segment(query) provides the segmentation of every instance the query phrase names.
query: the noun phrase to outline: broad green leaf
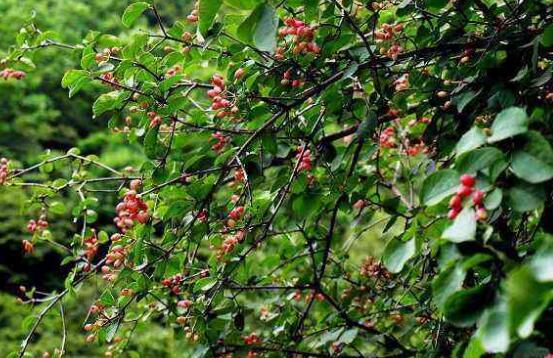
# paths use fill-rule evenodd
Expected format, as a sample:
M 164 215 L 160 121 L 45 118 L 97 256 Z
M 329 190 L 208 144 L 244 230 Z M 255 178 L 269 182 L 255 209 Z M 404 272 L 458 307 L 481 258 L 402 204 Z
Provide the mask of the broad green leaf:
M 463 135 L 456 145 L 456 151 L 458 156 L 468 151 L 478 148 L 486 143 L 486 136 L 482 129 L 477 127 L 473 127 Z
M 509 205 L 516 211 L 521 212 L 530 211 L 538 208 L 542 206 L 545 200 L 545 191 L 541 185 L 534 185 L 526 183 L 521 182 L 510 188 L 508 193 L 509 199 Z
M 513 329 L 517 332 L 520 337 L 525 338 L 531 334 L 534 328 L 534 324 L 553 297 L 552 294 L 553 284 L 549 283 L 538 283 L 532 274 L 532 270 L 528 266 L 524 266 L 510 273 L 506 281 L 506 292 L 510 322 Z
M 500 206 L 503 198 L 503 193 L 502 189 L 498 188 L 497 188 L 487 194 L 484 200 L 484 205 L 487 210 L 494 210 Z
M 61 83 L 63 88 L 69 88 L 69 97 L 71 97 L 80 91 L 80 90 L 84 86 L 91 81 L 88 75 L 88 72 L 83 70 L 71 70 L 65 73 Z
M 518 177 L 530 183 L 538 183 L 546 181 L 553 177 L 553 150 L 547 140 L 538 132 L 530 131 L 525 137 L 526 140 L 524 146 L 513 155 L 511 166 L 513 173 Z
M 124 12 L 122 17 L 122 21 L 123 25 L 127 27 L 131 27 L 136 20 L 141 16 L 144 11 L 150 7 L 149 3 L 143 2 L 137 2 L 128 6 Z
M 457 158 L 455 165 L 456 170 L 460 173 L 464 173 L 475 174 L 477 171 L 489 168 L 497 162 L 505 162 L 505 157 L 503 153 L 495 148 L 487 147 L 477 149 L 464 153 Z
M 476 232 L 476 223 L 475 212 L 471 207 L 466 207 L 460 212 L 453 222 L 442 234 L 442 238 L 452 242 L 457 243 L 474 240 Z
M 450 322 L 459 327 L 467 327 L 473 325 L 479 318 L 485 306 L 489 301 L 489 290 L 484 286 L 477 286 L 472 288 L 457 291 L 447 298 L 444 304 L 443 311 L 445 318 Z
M 433 299 L 437 306 L 441 308 L 449 296 L 461 289 L 466 276 L 466 272 L 461 265 L 451 265 L 436 276 L 433 281 L 432 284 Z
M 509 347 L 510 339 L 508 309 L 506 302 L 501 301 L 484 312 L 480 321 L 478 330 L 475 334 L 479 339 L 486 352 L 491 353 L 505 353 Z
M 238 28 L 237 33 L 239 38 L 245 42 L 252 44 L 263 51 L 273 52 L 276 47 L 276 39 L 278 24 L 278 17 L 276 11 L 273 6 L 267 3 L 263 3 L 254 9 L 254 10 Z
M 93 105 L 93 114 L 94 118 L 95 118 L 106 112 L 113 110 L 117 108 L 122 104 L 123 100 L 122 93 L 119 91 L 111 91 L 113 92 L 106 93 L 99 96 L 96 100 Z
M 441 201 L 455 192 L 459 184 L 459 174 L 455 170 L 447 169 L 435 172 L 429 175 L 423 182 L 420 194 L 420 199 L 423 205 L 431 206 L 440 203 Z
M 500 112 L 496 117 L 491 127 L 491 135 L 488 139 L 488 143 L 494 143 L 517 135 L 527 132 L 528 118 L 525 109 L 518 107 L 510 107 Z
M 409 259 L 412 258 L 416 251 L 415 238 L 413 238 L 405 242 L 395 238 L 394 238 L 388 242 L 384 251 L 382 258 L 383 263 L 388 270 L 393 273 L 397 273 L 401 271 Z
M 211 27 L 216 16 L 222 4 L 222 0 L 199 0 L 199 8 L 198 29 L 201 34 L 205 36 L 208 31 Z

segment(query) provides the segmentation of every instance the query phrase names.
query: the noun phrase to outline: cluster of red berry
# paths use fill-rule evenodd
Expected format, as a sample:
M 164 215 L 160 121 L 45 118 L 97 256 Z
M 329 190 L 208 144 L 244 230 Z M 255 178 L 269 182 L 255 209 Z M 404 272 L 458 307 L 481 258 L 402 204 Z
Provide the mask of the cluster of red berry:
M 238 168 L 234 173 L 234 178 L 236 182 L 244 182 L 245 180 L 245 174 L 242 168 Z
M 228 116 L 234 116 L 239 112 L 239 108 L 235 106 L 226 98 L 225 91 L 225 81 L 223 77 L 217 74 L 214 74 L 211 81 L 213 88 L 207 91 L 207 95 L 211 98 L 212 102 L 211 108 L 216 111 L 221 110 L 216 115 L 217 118 L 224 118 Z
M 283 76 L 281 82 L 282 85 L 289 85 L 296 88 L 301 87 L 303 86 L 305 82 L 301 79 L 297 78 L 293 80 L 290 68 L 283 73 Z
M 97 63 L 100 63 L 108 61 L 111 56 L 114 55 L 118 54 L 120 52 L 120 48 L 118 47 L 113 47 L 111 48 L 106 48 L 101 52 L 96 53 L 96 54 L 94 58 Z
M 107 82 L 107 85 L 111 87 L 115 87 L 116 88 L 119 83 L 119 82 L 115 77 L 113 73 L 114 72 L 106 72 L 99 76 L 103 81 Z
M 130 187 L 132 189 L 125 193 L 124 198 L 116 207 L 117 216 L 114 220 L 117 227 L 124 233 L 133 227 L 136 221 L 143 224 L 147 222 L 150 218 L 148 211 L 148 207 L 146 204 L 137 193 L 136 191 L 142 184 L 140 180 L 136 179 L 131 182 Z
M 9 175 L 9 166 L 8 168 L 9 160 L 6 158 L 1 158 L 0 161 L 0 185 L 2 185 L 6 183 L 8 175 Z
M 377 42 L 390 42 L 394 40 L 394 38 L 401 34 L 403 30 L 403 25 L 401 24 L 392 25 L 388 24 L 383 24 L 380 29 L 374 32 L 374 37 Z M 398 56 L 403 50 L 403 49 L 397 42 L 393 42 L 389 47 L 383 46 L 380 49 L 380 54 L 385 55 L 391 59 L 396 60 Z
M 428 154 L 429 150 L 428 148 L 422 139 L 418 139 L 417 143 L 413 144 L 411 143 L 409 139 L 405 140 L 406 149 L 405 151 L 407 155 L 411 156 L 415 156 L 420 153 Z
M 487 220 L 487 212 L 483 204 L 483 200 L 485 196 L 484 192 L 480 190 L 474 189 L 476 181 L 475 177 L 469 174 L 463 174 L 459 180 L 461 185 L 458 189 L 456 194 L 450 199 L 448 217 L 451 220 L 455 219 L 462 209 L 464 199 L 472 196 L 472 203 L 476 208 L 476 220 Z
M 171 277 L 163 279 L 161 283 L 163 286 L 169 288 L 172 293 L 178 296 L 181 292 L 181 286 L 184 282 L 184 278 L 182 274 L 176 274 Z
M 229 213 L 227 222 L 227 226 L 230 228 L 234 228 L 236 225 L 236 221 L 240 220 L 244 214 L 245 210 L 243 206 L 236 206 L 236 207 L 232 209 Z
M 198 21 L 199 9 L 199 3 L 197 0 L 194 5 L 194 7 L 190 14 L 187 17 L 187 21 L 191 23 L 195 23 Z
M 304 147 L 298 147 L 297 150 L 296 159 L 299 161 L 298 172 L 305 171 L 310 171 L 312 168 L 312 164 L 311 153 L 309 149 L 304 149 Z
M 36 220 L 32 219 L 28 221 L 27 226 L 27 230 L 31 233 L 35 233 L 36 231 L 40 231 L 44 230 L 48 227 L 49 223 L 48 224 L 47 218 L 45 214 L 41 214 L 38 220 Z
M 5 70 L 0 71 L 0 78 L 3 78 L 4 80 L 13 79 L 19 80 L 23 79 L 26 75 L 27 74 L 23 71 L 16 70 L 9 68 L 3 69 Z
M 419 119 L 413 119 L 408 122 L 408 126 L 410 127 L 414 127 L 417 123 L 429 124 L 431 121 L 431 119 L 427 117 L 423 117 Z
M 225 135 L 220 132 L 215 132 L 212 136 L 213 139 L 216 140 L 216 143 L 212 145 L 212 150 L 213 150 L 217 153 L 219 153 L 230 140 L 230 137 Z
M 384 129 L 381 133 L 379 137 L 379 141 L 380 147 L 385 148 L 392 148 L 396 147 L 397 142 L 395 136 L 395 128 L 392 126 L 388 126 L 388 127 Z
M 246 231 L 242 230 L 238 230 L 237 232 L 232 235 L 228 236 L 223 242 L 221 246 L 217 251 L 217 258 L 220 260 L 227 254 L 231 253 L 234 249 L 236 245 L 244 241 L 246 235 Z
M 259 344 L 263 341 L 262 340 L 255 332 L 243 337 L 244 343 L 247 345 L 254 345 Z
M 367 257 L 363 262 L 360 268 L 360 275 L 364 277 L 368 277 L 376 279 L 386 279 L 386 280 L 391 278 L 391 272 L 387 271 L 383 264 L 379 262 L 373 257 Z
M 97 236 L 95 230 L 93 230 L 92 235 L 84 240 L 85 248 L 86 248 L 85 253 L 86 258 L 88 262 L 92 261 L 97 253 L 98 251 L 98 244 L 99 244 Z M 84 270 L 87 271 L 89 270 Z
M 293 36 L 293 43 L 292 52 L 296 55 L 303 53 L 311 53 L 316 54 L 320 53 L 320 47 L 313 41 L 315 29 L 317 28 L 306 25 L 304 22 L 294 18 L 288 18 L 284 20 L 286 26 L 279 29 L 278 33 L 280 37 L 284 39 L 287 36 Z M 275 57 L 279 60 L 283 60 L 284 56 L 283 54 L 284 50 L 281 47 L 277 48 L 277 53 Z
M 147 114 L 148 119 L 150 120 L 150 124 L 149 127 L 152 128 L 161 124 L 162 122 L 162 117 L 154 111 L 149 111 Z
M 181 72 L 183 68 L 182 67 L 180 64 L 176 64 L 167 70 L 165 74 L 167 78 L 168 78 L 172 77 Z

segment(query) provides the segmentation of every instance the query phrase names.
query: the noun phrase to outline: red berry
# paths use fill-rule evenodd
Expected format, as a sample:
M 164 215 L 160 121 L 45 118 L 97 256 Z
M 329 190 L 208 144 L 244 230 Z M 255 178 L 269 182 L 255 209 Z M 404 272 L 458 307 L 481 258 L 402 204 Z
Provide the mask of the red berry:
M 464 186 L 464 185 L 460 187 L 459 187 L 457 191 L 457 195 L 461 197 L 466 197 L 470 196 L 473 191 L 473 188 L 468 186 Z
M 448 219 L 453 220 L 456 218 L 459 213 L 459 211 L 454 209 L 451 209 L 448 213 Z
M 451 208 L 456 209 L 460 209 L 462 204 L 462 200 L 461 196 L 457 195 L 455 195 L 450 199 L 449 206 Z
M 475 177 L 469 174 L 463 174 L 460 178 L 460 183 L 465 186 L 469 187 L 473 187 L 475 184 Z
M 480 206 L 482 203 L 484 196 L 485 195 L 483 191 L 479 190 L 475 190 L 472 196 L 472 200 L 474 204 L 475 205 Z

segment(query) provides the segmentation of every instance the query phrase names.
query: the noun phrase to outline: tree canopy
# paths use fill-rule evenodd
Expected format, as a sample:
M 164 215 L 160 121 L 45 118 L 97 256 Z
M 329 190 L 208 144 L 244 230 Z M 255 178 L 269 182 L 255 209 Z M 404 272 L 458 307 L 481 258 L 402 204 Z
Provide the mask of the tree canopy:
M 133 2 L 122 12 L 121 23 L 126 29 L 109 33 L 92 30 L 80 37 L 61 36 L 31 17 L 0 64 L 0 76 L 15 87 L 30 80 L 45 48 L 50 56 L 78 58 L 78 66 L 64 72 L 61 84 L 72 100 L 90 100 L 93 123 L 106 125 L 121 142 L 119 158 L 107 164 L 88 147 L 46 152 L 38 162 L 27 165 L 13 150 L 0 161 L 0 191 L 20 187 L 30 196 L 24 215 L 29 219 L 21 248 L 30 256 L 41 245 L 53 245 L 64 254 L 69 273 L 61 290 L 48 293 L 22 287 L 20 301 L 38 307 L 24 323 L 28 331 L 20 349 L 7 357 L 25 357 L 45 315 L 58 309 L 63 327 L 59 347 L 47 356 L 60 357 L 67 353 L 63 302 L 95 284 L 98 299 L 84 313 L 83 340 L 104 346 L 106 356 L 127 356 L 136 326 L 145 322 L 171 327 L 193 357 L 383 357 L 432 356 L 479 357 L 488 353 L 546 357 L 551 341 L 553 285 L 553 185 L 552 112 L 553 8 L 548 0 L 492 0 L 317 1 L 201 0 L 164 17 L 163 3 Z M 72 237 L 57 237 L 49 228 L 61 220 L 72 230 Z M 366 244 L 369 232 L 386 242 L 379 251 Z

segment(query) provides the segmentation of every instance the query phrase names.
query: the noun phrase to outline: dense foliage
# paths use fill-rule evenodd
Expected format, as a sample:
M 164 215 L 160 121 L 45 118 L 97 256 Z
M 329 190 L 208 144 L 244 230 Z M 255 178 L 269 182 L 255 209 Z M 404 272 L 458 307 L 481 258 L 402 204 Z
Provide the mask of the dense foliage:
M 130 147 L 144 150 L 127 163 L 107 163 L 74 147 L 65 153 L 47 153 L 35 166 L 19 167 L 16 158 L 3 158 L 0 163 L 0 182 L 4 188 L 23 187 L 34 199 L 27 209 L 29 234 L 21 243 L 28 255 L 44 244 L 56 245 L 67 254 L 63 264 L 72 267 L 63 290 L 49 294 L 22 288 L 22 302 L 41 305 L 27 321 L 29 332 L 14 357 L 25 356 L 43 318 L 58 306 L 63 317 L 64 300 L 79 293 L 99 276 L 97 301 L 86 309 L 83 328 L 88 344 L 104 344 L 106 357 L 126 354 L 137 325 L 157 321 L 172 327 L 179 340 L 187 342 L 188 356 L 251 357 L 480 356 L 487 353 L 545 356 L 551 343 L 553 242 L 553 151 L 551 147 L 553 10 L 549 1 L 417 0 L 371 2 L 291 0 L 276 3 L 253 0 L 200 0 L 174 21 L 164 18 L 154 4 L 136 1 L 123 11 L 122 24 L 137 29 L 118 36 L 91 31 L 79 42 L 63 41 L 31 20 L 17 35 L 17 44 L 3 60 L 0 75 L 10 83 L 32 79 L 32 62 L 42 49 L 56 50 L 57 56 L 80 56 L 80 67 L 67 71 L 60 82 L 72 98 L 101 85 L 105 91 L 91 104 L 95 121 L 106 119 L 114 135 L 125 137 Z M 383 223 L 382 234 L 396 232 L 381 254 L 363 252 L 365 233 Z M 73 217 L 73 238 L 54 237 L 49 226 L 69 212 Z M 98 211 L 110 201 L 114 227 L 100 226 Z M 67 350 L 64 327 L 59 348 L 47 354 L 59 357 Z M 139 25 L 144 16 L 154 22 L 155 30 Z

